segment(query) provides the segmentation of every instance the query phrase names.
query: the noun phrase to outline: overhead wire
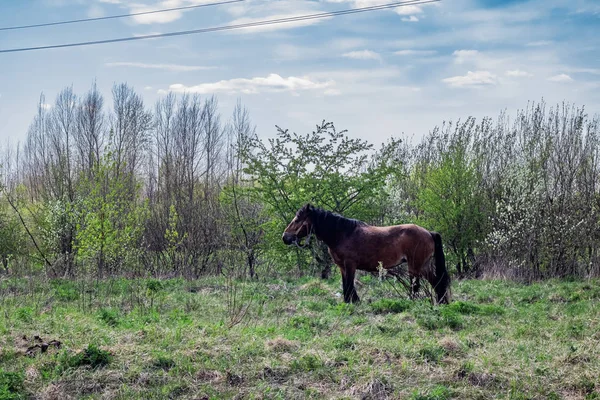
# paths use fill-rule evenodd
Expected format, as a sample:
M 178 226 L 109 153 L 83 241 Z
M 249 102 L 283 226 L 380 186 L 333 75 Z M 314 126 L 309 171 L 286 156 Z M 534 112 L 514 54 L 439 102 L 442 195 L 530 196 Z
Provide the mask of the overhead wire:
M 10 49 L 0 49 L 0 53 L 8 53 L 74 47 L 113 43 L 150 39 L 214 32 L 257 27 L 273 25 L 294 22 L 298 22 L 339 16 L 387 9 L 412 5 L 419 5 L 437 2 L 442 0 L 409 0 L 404 1 L 364 7 L 311 14 L 289 17 L 278 18 L 252 22 L 182 31 L 147 35 L 90 41 L 41 46 L 16 48 Z
M 17 30 L 51 26 L 71 24 L 95 21 L 123 18 L 160 13 L 193 9 L 205 7 L 224 5 L 234 3 L 243 2 L 246 0 L 226 0 L 223 1 L 186 6 L 155 10 L 107 16 L 70 20 L 35 24 L 15 26 L 0 27 L 0 31 Z

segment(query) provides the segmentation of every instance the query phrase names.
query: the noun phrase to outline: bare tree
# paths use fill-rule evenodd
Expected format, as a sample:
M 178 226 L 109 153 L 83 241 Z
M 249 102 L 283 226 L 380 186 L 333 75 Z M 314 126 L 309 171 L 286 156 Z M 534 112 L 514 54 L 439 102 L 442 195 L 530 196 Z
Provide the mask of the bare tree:
M 218 113 L 218 105 L 216 97 L 213 96 L 205 101 L 204 110 L 204 135 L 205 169 L 205 185 L 206 195 L 208 194 L 211 182 L 216 184 L 219 171 L 220 159 L 224 145 L 224 131 L 221 126 L 220 117 Z
M 26 142 L 24 150 L 25 161 L 25 176 L 30 193 L 32 198 L 39 199 L 46 198 L 52 189 L 52 185 L 50 181 L 51 158 L 50 154 L 48 133 L 49 117 L 43 92 L 40 96 L 37 107 L 37 112 L 28 130 Z
M 104 100 L 97 88 L 95 81 L 91 88 L 84 98 L 82 98 L 78 108 L 77 119 L 77 127 L 75 139 L 78 157 L 79 168 L 90 178 L 94 169 L 100 162 L 105 136 L 105 117 L 103 109 Z
M 245 269 L 251 278 L 256 277 L 256 269 L 260 253 L 263 236 L 263 232 L 260 225 L 265 222 L 265 217 L 262 213 L 262 207 L 248 196 L 245 190 L 244 174 L 243 169 L 245 164 L 242 156 L 246 151 L 252 137 L 256 135 L 256 127 L 251 126 L 251 121 L 248 113 L 239 100 L 234 110 L 231 123 L 227 127 L 228 137 L 228 145 L 226 157 L 227 163 L 227 189 L 231 203 L 227 210 L 227 214 L 232 226 L 228 227 L 234 251 L 241 251 L 245 259 Z
M 77 119 L 77 97 L 74 93 L 72 87 L 67 87 L 60 92 L 57 97 L 51 112 L 51 117 L 49 127 L 50 149 L 53 162 L 51 173 L 53 176 L 53 183 L 57 191 L 56 198 L 63 199 L 70 201 L 74 201 L 74 173 L 72 151 L 72 147 L 76 129 Z
M 152 120 L 152 115 L 145 108 L 142 98 L 135 92 L 133 88 L 124 83 L 113 86 L 112 92 L 113 96 L 113 113 L 111 117 L 111 143 L 114 160 L 116 164 L 116 169 L 115 174 L 117 178 L 124 173 L 129 173 L 132 178 L 136 175 L 138 169 L 141 165 L 144 152 L 148 143 Z

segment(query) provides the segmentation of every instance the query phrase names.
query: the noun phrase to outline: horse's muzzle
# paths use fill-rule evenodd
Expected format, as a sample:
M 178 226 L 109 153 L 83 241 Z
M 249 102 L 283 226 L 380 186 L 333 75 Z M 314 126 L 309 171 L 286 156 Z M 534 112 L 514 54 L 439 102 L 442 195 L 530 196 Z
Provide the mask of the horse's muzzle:
M 284 243 L 284 244 L 289 245 L 293 244 L 297 239 L 296 235 L 291 233 L 286 233 L 288 232 L 284 233 L 282 239 Z

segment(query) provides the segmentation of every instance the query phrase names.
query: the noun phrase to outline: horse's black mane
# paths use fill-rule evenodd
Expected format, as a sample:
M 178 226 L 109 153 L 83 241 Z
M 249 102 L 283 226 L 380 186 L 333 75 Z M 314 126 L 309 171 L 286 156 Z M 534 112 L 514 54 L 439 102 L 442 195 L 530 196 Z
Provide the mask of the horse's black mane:
M 313 208 L 311 212 L 312 221 L 315 226 L 327 230 L 343 231 L 345 233 L 350 234 L 359 226 L 367 226 L 365 222 L 355 219 L 345 217 L 339 214 L 319 208 Z
M 357 227 L 363 226 L 367 226 L 368 224 L 362 221 L 356 219 L 348 218 L 336 213 L 309 205 L 305 205 L 298 213 L 307 212 L 312 224 L 315 233 L 331 244 L 338 242 L 344 236 L 352 234 Z

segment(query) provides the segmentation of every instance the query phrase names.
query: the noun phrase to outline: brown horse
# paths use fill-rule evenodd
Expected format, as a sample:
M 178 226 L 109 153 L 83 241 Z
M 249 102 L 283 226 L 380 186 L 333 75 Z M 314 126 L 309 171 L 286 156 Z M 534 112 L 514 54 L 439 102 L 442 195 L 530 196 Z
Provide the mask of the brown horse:
M 313 234 L 327 245 L 333 261 L 340 267 L 344 298 L 345 303 L 360 301 L 354 286 L 355 271 L 360 270 L 371 272 L 378 271 L 379 264 L 386 270 L 407 262 L 409 275 L 414 279 L 412 286 L 413 293 L 417 292 L 420 286 L 419 277 L 427 279 L 436 291 L 437 303 L 448 303 L 450 295 L 450 277 L 445 266 L 445 259 L 440 235 L 413 224 L 407 224 L 381 227 L 369 225 L 362 221 L 346 218 L 338 214 L 307 204 L 298 210 L 294 218 L 284 231 L 282 239 L 286 245 L 295 244 L 300 247 L 299 240 Z

